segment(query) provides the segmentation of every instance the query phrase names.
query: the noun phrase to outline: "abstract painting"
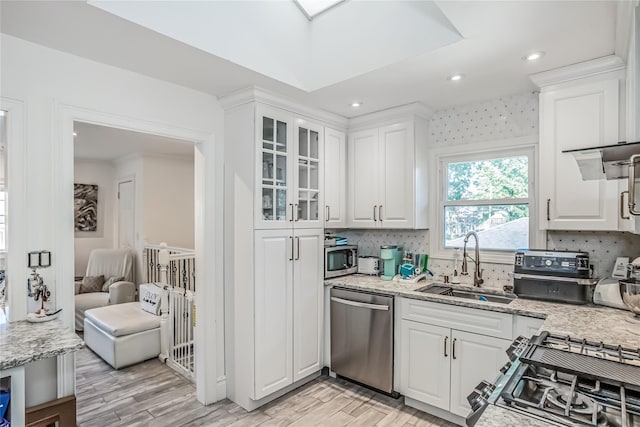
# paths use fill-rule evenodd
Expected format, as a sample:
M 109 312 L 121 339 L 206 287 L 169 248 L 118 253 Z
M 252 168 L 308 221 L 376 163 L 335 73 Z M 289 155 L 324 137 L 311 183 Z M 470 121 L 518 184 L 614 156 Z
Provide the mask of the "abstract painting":
M 74 217 L 75 231 L 92 232 L 97 231 L 97 215 L 98 193 L 98 186 L 89 184 L 74 184 Z

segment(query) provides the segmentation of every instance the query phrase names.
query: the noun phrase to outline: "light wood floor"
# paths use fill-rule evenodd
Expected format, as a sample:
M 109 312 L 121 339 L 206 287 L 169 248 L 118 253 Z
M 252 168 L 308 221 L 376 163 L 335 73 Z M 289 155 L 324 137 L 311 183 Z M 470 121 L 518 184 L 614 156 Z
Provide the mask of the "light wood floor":
M 203 406 L 196 400 L 194 385 L 155 359 L 116 372 L 87 347 L 77 353 L 76 365 L 78 425 L 83 426 L 229 426 L 237 427 L 260 426 L 397 426 L 412 427 L 453 426 L 453 424 L 403 405 L 401 399 L 393 399 L 347 382 L 323 376 L 261 408 L 249 413 L 231 401 L 225 400 L 209 406 Z

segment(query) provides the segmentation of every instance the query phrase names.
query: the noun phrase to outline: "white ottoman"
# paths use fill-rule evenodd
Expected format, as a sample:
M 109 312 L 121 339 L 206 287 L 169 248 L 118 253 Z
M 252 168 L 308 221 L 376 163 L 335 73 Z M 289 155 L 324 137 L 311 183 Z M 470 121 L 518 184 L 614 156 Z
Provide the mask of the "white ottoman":
M 144 361 L 158 356 L 160 352 L 160 317 L 142 310 L 139 302 L 131 302 L 90 309 L 85 312 L 84 329 L 84 340 L 87 346 L 113 367 L 117 369 Z

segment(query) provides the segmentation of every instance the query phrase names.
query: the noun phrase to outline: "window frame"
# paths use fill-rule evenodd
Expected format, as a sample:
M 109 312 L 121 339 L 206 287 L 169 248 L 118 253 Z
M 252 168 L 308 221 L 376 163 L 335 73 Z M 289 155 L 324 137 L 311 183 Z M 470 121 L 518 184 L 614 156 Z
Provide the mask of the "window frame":
M 436 196 L 432 211 L 433 227 L 430 236 L 430 246 L 433 258 L 453 260 L 455 248 L 444 248 L 444 212 L 445 206 L 475 206 L 505 204 L 516 204 L 529 203 L 529 248 L 536 248 L 545 246 L 545 232 L 538 227 L 537 192 L 537 167 L 538 161 L 537 138 L 524 137 L 520 138 L 491 143 L 476 144 L 472 147 L 468 145 L 462 147 L 458 146 L 446 147 L 434 150 L 432 158 L 432 165 L 435 177 L 434 181 L 435 187 L 432 192 Z M 519 156 L 528 156 L 529 189 L 527 198 L 481 200 L 446 201 L 447 191 L 447 174 L 446 165 L 450 163 L 485 160 Z M 490 263 L 513 264 L 515 250 L 480 249 L 481 261 Z

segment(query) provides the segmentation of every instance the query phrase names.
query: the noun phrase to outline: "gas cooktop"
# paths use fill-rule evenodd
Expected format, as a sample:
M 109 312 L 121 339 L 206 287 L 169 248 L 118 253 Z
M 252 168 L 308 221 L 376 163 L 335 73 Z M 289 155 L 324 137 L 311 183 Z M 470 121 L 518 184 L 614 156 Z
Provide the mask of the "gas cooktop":
M 541 420 L 551 425 L 640 427 L 640 349 L 635 349 L 550 334 L 544 332 L 528 341 L 524 336 L 517 339 L 507 352 L 511 360 L 501 371 L 502 375 L 493 384 L 486 382 L 481 383 L 468 398 L 473 410 L 467 420 L 467 425 L 473 425 L 488 402 Z

